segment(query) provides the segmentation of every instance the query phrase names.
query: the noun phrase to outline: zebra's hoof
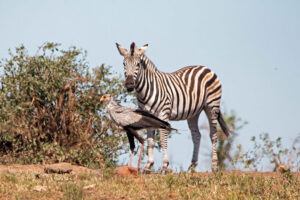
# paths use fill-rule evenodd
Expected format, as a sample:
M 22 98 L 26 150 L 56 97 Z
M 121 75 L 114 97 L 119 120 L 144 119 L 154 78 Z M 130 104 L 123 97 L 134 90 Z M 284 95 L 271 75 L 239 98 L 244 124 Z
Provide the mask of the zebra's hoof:
M 191 167 L 188 169 L 188 173 L 195 173 L 196 172 L 195 167 Z
M 213 173 L 217 173 L 219 171 L 218 167 L 213 167 L 212 170 Z
M 195 173 L 196 172 L 195 169 L 198 164 L 197 160 L 196 162 L 192 162 L 192 163 L 188 169 L 188 172 L 191 173 Z
M 151 169 L 147 168 L 144 168 L 143 170 L 143 174 L 151 174 L 152 173 Z
M 173 173 L 173 170 L 169 168 L 163 168 L 161 172 L 161 174 L 163 174 L 164 175 Z

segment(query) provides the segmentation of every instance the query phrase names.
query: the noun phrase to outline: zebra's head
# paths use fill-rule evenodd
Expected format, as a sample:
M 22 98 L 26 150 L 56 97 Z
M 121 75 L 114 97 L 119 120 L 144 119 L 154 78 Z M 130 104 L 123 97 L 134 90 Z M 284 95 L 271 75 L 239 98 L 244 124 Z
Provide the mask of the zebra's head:
M 140 48 L 141 49 L 136 48 L 135 43 L 133 42 L 130 47 L 130 51 L 129 51 L 117 43 L 116 44 L 117 47 L 119 52 L 124 58 L 123 62 L 124 66 L 125 82 L 125 86 L 129 92 L 134 90 L 134 89 L 136 85 L 136 81 L 139 69 L 141 66 L 141 60 L 140 58 L 143 53 L 144 53 L 148 46 L 148 44 L 147 44 Z

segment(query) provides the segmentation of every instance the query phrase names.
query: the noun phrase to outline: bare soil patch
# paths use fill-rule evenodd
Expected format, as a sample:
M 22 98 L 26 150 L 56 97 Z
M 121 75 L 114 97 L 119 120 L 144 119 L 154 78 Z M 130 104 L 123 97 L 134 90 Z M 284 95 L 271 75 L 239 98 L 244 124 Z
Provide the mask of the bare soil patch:
M 63 163 L 50 164 L 46 164 L 22 165 L 18 164 L 0 165 L 0 173 L 8 171 L 12 173 L 17 172 L 21 173 L 22 172 L 26 172 L 42 174 L 44 173 L 73 174 L 80 174 L 85 172 L 89 172 L 99 174 L 101 170 L 92 169 L 85 167 L 63 162 Z M 270 177 L 268 176 L 277 177 L 282 175 L 278 172 L 246 172 L 238 170 L 233 170 L 231 171 L 227 171 L 221 172 L 225 175 L 231 175 L 229 174 L 239 175 L 250 175 L 255 177 L 259 176 Z M 116 176 L 127 176 L 131 175 L 135 176 L 138 174 L 136 168 L 125 166 L 120 166 L 115 169 Z M 198 172 L 193 174 L 196 176 L 210 176 L 215 174 L 210 172 Z M 292 172 L 296 177 L 300 177 L 300 172 Z

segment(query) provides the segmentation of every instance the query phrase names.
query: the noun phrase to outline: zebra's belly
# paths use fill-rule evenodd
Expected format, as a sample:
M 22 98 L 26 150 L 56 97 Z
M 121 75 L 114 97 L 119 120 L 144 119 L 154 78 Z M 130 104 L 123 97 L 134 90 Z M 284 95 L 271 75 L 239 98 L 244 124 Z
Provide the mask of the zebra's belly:
M 179 110 L 181 109 L 177 110 L 177 108 L 173 108 L 171 111 L 170 118 L 171 121 L 177 121 L 189 119 L 195 116 L 200 114 L 203 108 L 199 108 L 201 107 L 193 109 L 192 108 L 189 112 L 189 109 Z

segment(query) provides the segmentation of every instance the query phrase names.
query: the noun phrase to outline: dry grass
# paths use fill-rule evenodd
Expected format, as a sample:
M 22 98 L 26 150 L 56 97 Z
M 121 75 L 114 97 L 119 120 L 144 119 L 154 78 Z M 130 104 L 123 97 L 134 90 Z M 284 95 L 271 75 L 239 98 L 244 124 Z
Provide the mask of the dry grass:
M 148 175 L 141 175 L 138 177 L 117 177 L 113 175 L 112 171 L 106 170 L 102 174 L 98 175 L 89 171 L 81 171 L 77 173 L 69 174 L 47 174 L 41 173 L 38 177 L 35 171 L 18 171 L 4 170 L 0 172 L 0 199 L 93 199 L 184 199 L 294 199 L 300 199 L 300 173 L 255 173 L 233 172 L 227 172 L 215 174 L 209 173 L 197 173 L 191 174 L 183 173 L 172 175 L 160 175 L 156 174 Z M 41 190 L 38 186 L 43 186 Z

